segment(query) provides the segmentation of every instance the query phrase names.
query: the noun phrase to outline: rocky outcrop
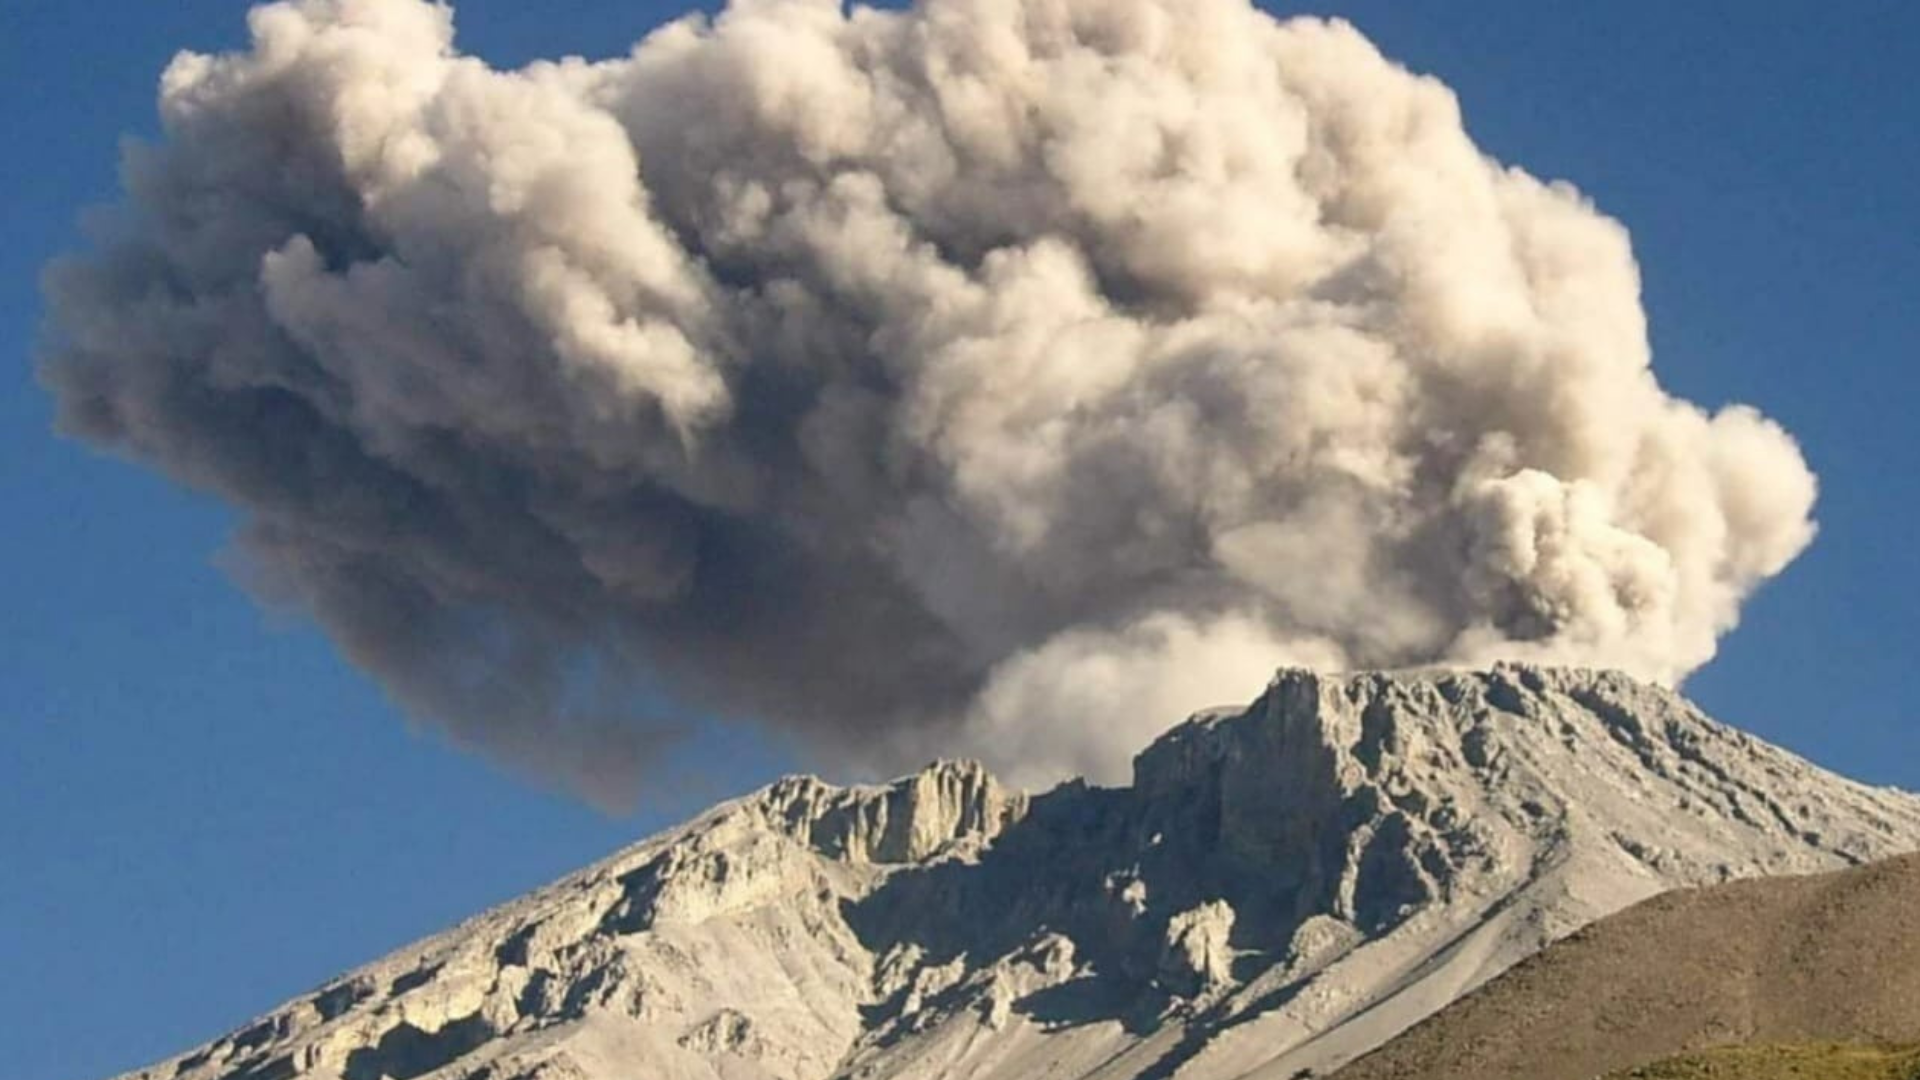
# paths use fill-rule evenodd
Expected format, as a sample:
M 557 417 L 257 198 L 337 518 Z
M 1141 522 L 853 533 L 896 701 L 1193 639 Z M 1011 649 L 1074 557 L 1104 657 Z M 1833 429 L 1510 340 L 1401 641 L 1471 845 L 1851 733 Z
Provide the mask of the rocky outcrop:
M 1006 789 L 977 762 L 940 762 L 881 790 L 837 788 L 810 777 L 788 778 L 768 789 L 760 799 L 768 819 L 821 855 L 858 862 L 892 864 L 925 862 L 950 849 L 973 849 L 985 845 L 1026 813 L 1026 794 Z
M 1165 933 L 1165 946 L 1159 966 L 1160 982 L 1175 994 L 1186 997 L 1198 997 L 1218 991 L 1232 984 L 1234 951 L 1231 944 L 1235 913 L 1226 902 L 1215 900 L 1178 914 L 1169 920 Z
M 1138 755 L 1132 786 L 1113 790 L 1070 784 L 1030 799 L 968 763 L 940 763 L 888 786 L 847 788 L 792 777 L 318 990 L 243 1031 L 137 1075 L 143 1080 L 599 1080 L 631 1076 L 781 1080 L 857 1078 L 1282 1077 L 1329 1069 L 1374 1047 L 1566 933 L 1653 894 L 1740 877 L 1830 869 L 1920 848 L 1920 798 L 1856 785 L 1709 719 L 1675 695 L 1610 673 L 1503 666 L 1490 671 L 1328 675 L 1285 670 L 1249 709 L 1205 715 L 1175 729 Z

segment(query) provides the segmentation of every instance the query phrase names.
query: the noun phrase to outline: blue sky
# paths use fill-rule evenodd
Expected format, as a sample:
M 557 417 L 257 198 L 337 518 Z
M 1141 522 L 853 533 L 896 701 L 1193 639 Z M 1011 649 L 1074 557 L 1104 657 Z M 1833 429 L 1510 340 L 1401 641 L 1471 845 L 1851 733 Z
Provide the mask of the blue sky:
M 18 1080 L 84 1080 L 132 1067 L 207 1038 L 334 973 L 562 873 L 783 767 L 781 756 L 735 733 L 704 740 L 685 783 L 622 820 L 529 785 L 408 725 L 297 617 L 260 611 L 216 564 L 230 520 L 218 505 L 49 434 L 49 403 L 30 377 L 39 265 L 77 242 L 77 211 L 113 196 L 116 138 L 151 130 L 153 79 L 174 50 L 239 44 L 243 1 L 18 0 L 1 10 L 0 210 L 6 243 L 0 247 L 0 484 L 6 493 L 0 585 L 0 913 L 0 1059 Z M 1744 625 L 1688 688 L 1711 712 L 1862 779 L 1920 789 L 1920 683 L 1908 645 L 1920 582 L 1911 553 L 1920 447 L 1909 419 L 1920 383 L 1920 263 L 1920 133 L 1920 7 L 1856 0 L 1843 10 L 1806 3 L 1544 5 L 1513 0 L 1329 0 L 1283 8 L 1349 16 L 1395 57 L 1452 84 L 1483 147 L 1540 175 L 1571 179 L 1632 229 L 1644 271 L 1659 373 L 1671 389 L 1703 403 L 1752 401 L 1793 430 L 1822 479 L 1821 536 L 1809 553 L 1747 606 Z M 631 0 L 469 0 L 459 6 L 464 47 L 505 65 L 561 52 L 615 53 L 677 7 Z

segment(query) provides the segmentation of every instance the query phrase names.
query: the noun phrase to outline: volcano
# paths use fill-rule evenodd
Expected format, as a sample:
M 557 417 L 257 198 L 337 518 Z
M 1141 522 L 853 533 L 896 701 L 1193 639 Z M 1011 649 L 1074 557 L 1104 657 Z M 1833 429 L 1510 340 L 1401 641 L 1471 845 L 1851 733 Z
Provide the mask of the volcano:
M 838 787 L 810 777 L 790 777 L 325 985 L 227 1037 L 133 1075 L 140 1080 L 747 1080 L 1293 1078 L 1329 1074 L 1574 931 L 1658 893 L 1738 879 L 1845 869 L 1920 848 L 1920 796 L 1851 782 L 1711 718 L 1674 693 L 1613 672 L 1503 665 L 1487 670 L 1327 674 L 1284 669 L 1249 707 L 1208 711 L 1174 728 L 1137 754 L 1129 787 L 1070 783 L 1034 796 L 1009 788 L 972 762 L 940 762 L 889 785 Z

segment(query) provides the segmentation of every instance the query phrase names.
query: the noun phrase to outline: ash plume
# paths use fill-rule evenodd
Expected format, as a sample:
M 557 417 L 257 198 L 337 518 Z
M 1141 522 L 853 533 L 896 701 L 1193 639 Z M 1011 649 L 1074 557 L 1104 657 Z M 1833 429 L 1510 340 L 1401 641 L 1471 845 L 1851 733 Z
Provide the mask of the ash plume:
M 661 27 L 620 59 L 497 70 L 455 49 L 451 9 L 417 0 L 291 0 L 254 9 L 249 52 L 178 56 L 160 82 L 161 141 L 126 151 L 124 204 L 99 225 L 96 248 L 51 267 L 43 370 L 67 431 L 217 494 L 238 509 L 245 580 L 263 596 L 307 611 L 404 705 L 468 743 L 611 800 L 632 793 L 677 731 L 646 704 L 662 690 L 686 706 L 755 721 L 823 758 L 888 769 L 933 752 L 975 754 L 1031 783 L 1075 771 L 1111 779 L 1140 740 L 1187 709 L 1252 693 L 1278 663 L 1375 667 L 1517 658 L 1614 666 L 1670 683 L 1710 659 L 1746 595 L 1810 542 L 1815 482 L 1789 435 L 1748 407 L 1703 411 L 1657 385 L 1627 232 L 1573 190 L 1490 160 L 1471 142 L 1447 87 L 1393 65 L 1346 23 L 1269 17 L 1243 0 L 924 0 L 905 12 L 842 7 L 834 0 L 750 0 Z

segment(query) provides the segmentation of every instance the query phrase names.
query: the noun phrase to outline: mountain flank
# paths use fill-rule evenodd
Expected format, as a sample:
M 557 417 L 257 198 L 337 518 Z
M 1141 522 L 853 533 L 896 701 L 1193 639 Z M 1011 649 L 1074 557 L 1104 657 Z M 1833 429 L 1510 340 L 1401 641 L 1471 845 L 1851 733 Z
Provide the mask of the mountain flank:
M 1717 1047 L 1835 1041 L 1920 1044 L 1920 856 L 1909 855 L 1826 875 L 1750 880 L 1665 894 L 1574 933 L 1360 1061 L 1336 1073 L 1338 1080 L 1577 1080 Z M 1807 1076 L 1825 1076 L 1833 1061 L 1814 1069 L 1812 1051 L 1730 1050 L 1694 1061 L 1725 1066 L 1744 1060 L 1735 1076 L 1764 1076 L 1763 1061 L 1808 1063 Z
M 1741 878 L 1831 870 L 1920 849 L 1920 798 L 1852 783 L 1707 717 L 1673 693 L 1610 672 L 1503 665 L 1491 670 L 1329 674 L 1284 669 L 1252 706 L 1206 713 L 1170 731 L 1136 756 L 1131 785 L 1106 789 L 1075 782 L 1035 796 L 1007 788 L 974 763 L 942 762 L 890 785 L 843 788 L 804 776 L 781 781 L 326 985 L 233 1034 L 134 1075 L 141 1080 L 920 1080 L 1219 1080 L 1323 1075 L 1389 1040 L 1557 939 L 1652 895 Z

